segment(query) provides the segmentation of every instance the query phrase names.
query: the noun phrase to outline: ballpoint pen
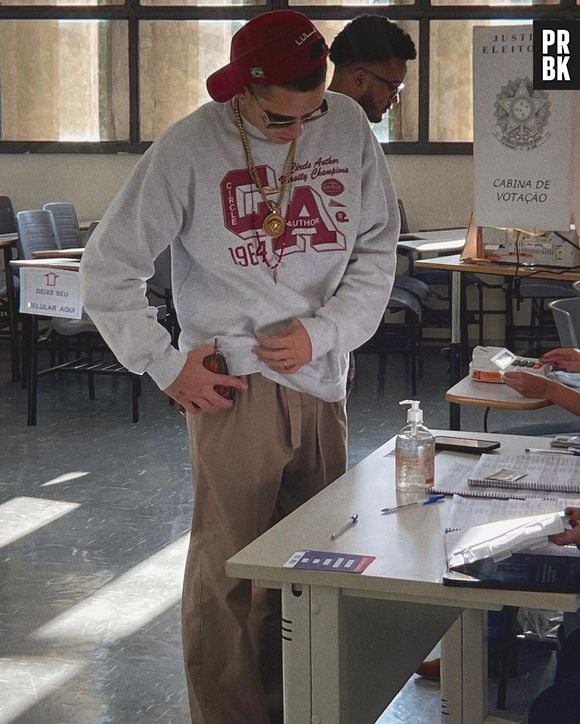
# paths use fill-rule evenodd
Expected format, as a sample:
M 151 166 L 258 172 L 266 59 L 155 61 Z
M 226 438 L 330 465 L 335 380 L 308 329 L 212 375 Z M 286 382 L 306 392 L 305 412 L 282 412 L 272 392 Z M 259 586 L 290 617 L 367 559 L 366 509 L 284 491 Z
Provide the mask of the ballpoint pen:
M 344 532 L 357 523 L 358 519 L 358 514 L 353 514 L 348 520 L 348 521 L 333 533 L 331 534 L 330 538 L 332 541 L 344 533 Z
M 525 452 L 530 453 L 553 454 L 559 454 L 580 456 L 580 450 L 575 448 L 557 449 L 552 448 L 548 449 L 532 448 L 525 448 Z
M 441 501 L 446 497 L 442 494 L 438 495 L 431 495 L 424 500 L 420 500 L 404 504 L 389 508 L 385 508 L 381 509 L 381 514 L 386 514 L 396 512 L 403 509 L 420 505 L 427 505 Z

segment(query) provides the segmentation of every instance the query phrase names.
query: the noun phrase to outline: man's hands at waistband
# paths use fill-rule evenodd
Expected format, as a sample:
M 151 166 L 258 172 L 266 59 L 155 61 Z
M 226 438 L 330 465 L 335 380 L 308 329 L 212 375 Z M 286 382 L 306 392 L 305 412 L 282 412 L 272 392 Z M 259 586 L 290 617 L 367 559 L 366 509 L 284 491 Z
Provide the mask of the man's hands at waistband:
M 214 386 L 233 387 L 240 390 L 247 390 L 247 383 L 235 376 L 217 374 L 208 370 L 203 364 L 203 360 L 214 352 L 214 345 L 206 345 L 188 353 L 187 360 L 178 377 L 163 391 L 186 410 L 192 413 L 214 413 L 230 409 L 235 402 L 226 399 L 216 392 Z
M 286 329 L 279 333 L 272 336 L 256 335 L 259 346 L 253 348 L 254 354 L 272 370 L 281 374 L 291 374 L 298 371 L 312 360 L 312 348 L 310 338 L 305 328 L 299 320 L 293 320 Z

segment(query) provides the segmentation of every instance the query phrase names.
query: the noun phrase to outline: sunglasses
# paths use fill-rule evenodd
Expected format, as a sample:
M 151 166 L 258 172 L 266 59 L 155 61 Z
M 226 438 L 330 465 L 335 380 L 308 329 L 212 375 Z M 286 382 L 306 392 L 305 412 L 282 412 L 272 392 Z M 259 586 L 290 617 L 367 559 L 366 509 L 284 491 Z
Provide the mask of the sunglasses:
M 384 78 L 373 71 L 365 67 L 361 67 L 357 70 L 363 70 L 381 82 L 389 86 L 391 90 L 391 94 L 389 99 L 393 104 L 397 104 L 401 98 L 399 96 L 404 88 L 404 83 L 398 81 L 394 81 Z
M 300 117 L 285 116 L 273 113 L 262 107 L 250 87 L 246 87 L 250 96 L 260 110 L 262 120 L 266 128 L 270 129 L 291 127 L 297 122 L 302 124 L 317 120 L 323 116 L 328 112 L 328 105 L 326 100 L 324 99 L 320 106 L 312 112 Z

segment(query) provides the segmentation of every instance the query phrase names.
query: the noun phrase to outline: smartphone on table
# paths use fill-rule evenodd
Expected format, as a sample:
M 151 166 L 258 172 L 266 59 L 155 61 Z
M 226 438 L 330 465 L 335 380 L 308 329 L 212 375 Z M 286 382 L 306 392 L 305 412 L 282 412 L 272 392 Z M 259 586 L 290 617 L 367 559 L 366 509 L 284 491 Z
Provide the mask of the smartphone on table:
M 490 440 L 478 439 L 455 436 L 435 436 L 435 446 L 436 450 L 448 450 L 460 452 L 465 452 L 477 454 L 490 452 L 500 447 L 501 442 Z

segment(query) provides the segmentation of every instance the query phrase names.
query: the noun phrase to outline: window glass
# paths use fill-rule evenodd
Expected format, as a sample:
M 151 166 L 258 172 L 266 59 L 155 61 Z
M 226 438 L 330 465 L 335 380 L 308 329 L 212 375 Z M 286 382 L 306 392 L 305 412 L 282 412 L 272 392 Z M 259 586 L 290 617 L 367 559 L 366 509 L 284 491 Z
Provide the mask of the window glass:
M 472 86 L 472 29 L 475 24 L 488 25 L 486 21 L 432 21 L 430 25 L 430 86 L 429 131 L 430 141 L 473 141 L 472 101 L 473 97 Z M 465 62 L 458 62 L 458 58 L 464 58 Z
M 1 20 L 0 28 L 0 139 L 7 141 L 66 141 L 70 142 L 127 140 L 129 136 L 129 101 L 127 21 L 71 20 Z
M 559 4 L 559 0 L 461 0 L 461 5 L 466 6 L 485 6 L 489 7 L 502 6 L 535 6 Z M 436 6 L 458 5 L 458 0 L 431 0 L 431 5 Z
M 219 6 L 223 7 L 242 6 L 262 6 L 266 4 L 266 0 L 140 0 L 140 4 L 144 6 L 183 6 L 212 7 Z
M 414 4 L 414 0 L 373 0 L 371 5 L 368 0 L 289 0 L 289 6 L 340 6 L 344 5 L 351 6 L 368 6 L 368 11 L 371 12 L 373 7 L 380 6 L 399 5 Z
M 462 21 L 456 20 L 434 21 L 430 22 L 430 71 L 429 104 L 429 140 L 444 142 L 473 142 L 473 112 L 472 38 L 474 26 L 496 26 L 530 24 L 527 20 L 518 21 L 503 19 L 501 20 L 482 20 Z M 467 62 L 459 62 L 461 58 L 468 59 Z
M 143 21 L 140 25 L 140 88 L 141 134 L 142 140 L 153 140 L 171 124 L 211 99 L 206 89 L 205 80 L 211 73 L 228 62 L 231 37 L 243 25 L 243 21 Z
M 94 6 L 123 5 L 125 0 L 1 0 L 0 5 L 5 6 L 80 6 L 84 7 L 89 6 Z
M 408 70 L 405 80 L 405 87 L 401 95 L 400 103 L 392 107 L 385 115 L 382 122 L 378 124 L 373 124 L 372 128 L 380 142 L 397 141 L 418 141 L 418 91 L 419 61 L 418 57 L 413 61 L 407 63 Z M 330 45 L 335 37 L 348 21 L 326 21 L 316 20 L 315 23 Z M 397 21 L 397 25 L 411 36 L 419 54 L 419 23 L 415 21 Z M 335 66 L 329 61 L 327 84 L 331 81 Z

